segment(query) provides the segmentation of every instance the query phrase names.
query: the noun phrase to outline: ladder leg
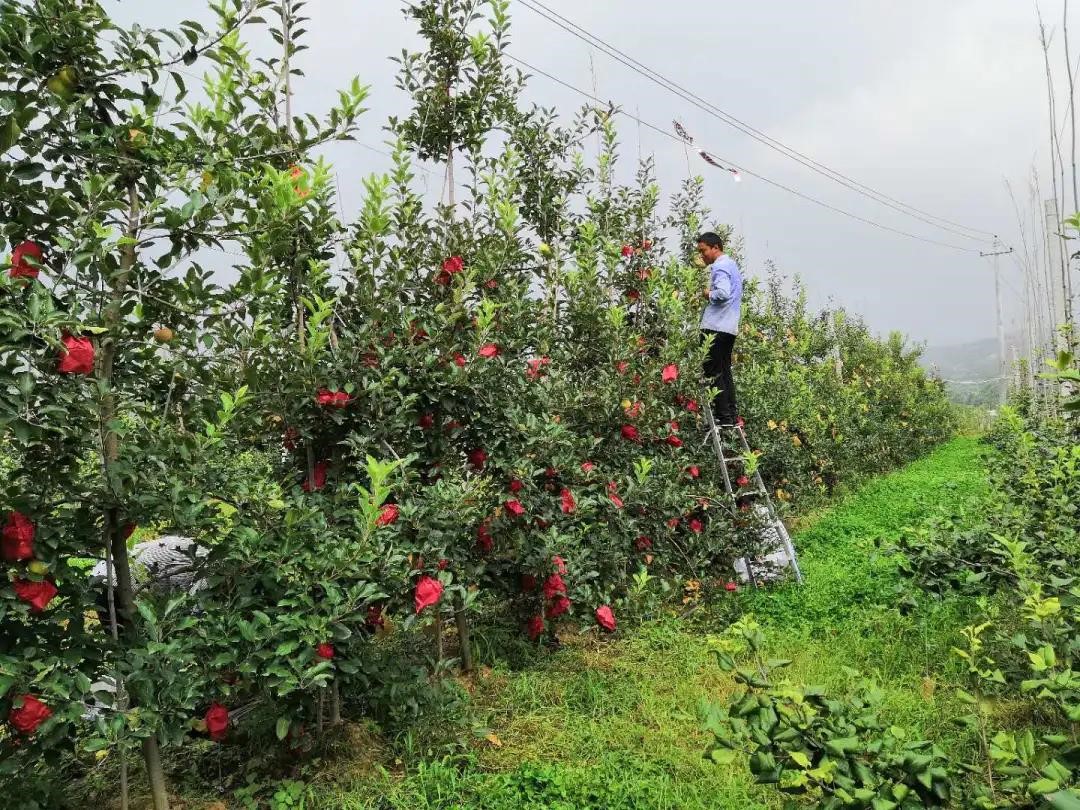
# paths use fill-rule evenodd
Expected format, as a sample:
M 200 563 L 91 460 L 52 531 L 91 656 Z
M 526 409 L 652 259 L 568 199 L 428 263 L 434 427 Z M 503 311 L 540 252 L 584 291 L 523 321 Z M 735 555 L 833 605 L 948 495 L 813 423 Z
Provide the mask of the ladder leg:
M 718 428 L 711 407 L 706 407 L 706 419 L 714 452 L 719 461 L 726 492 L 732 504 L 736 504 L 736 497 L 728 466 L 729 459 L 725 455 Z M 747 556 L 742 558 L 746 571 L 747 580 L 754 589 L 758 587 L 754 572 L 751 558 Z
M 796 552 L 786 527 L 779 519 L 776 523 L 776 527 L 780 537 L 791 568 L 795 577 L 797 584 L 802 584 L 803 580 Z
M 733 497 L 734 493 L 730 476 L 727 466 L 727 460 L 724 454 L 718 428 L 715 421 L 711 408 L 706 408 L 707 423 L 710 436 L 710 440 L 713 446 L 714 452 L 719 461 L 727 494 Z
M 758 587 L 757 580 L 754 573 L 751 557 L 747 556 L 742 558 L 746 569 L 748 581 L 752 587 L 756 589 Z
M 782 551 L 787 567 L 791 569 L 797 583 L 802 584 L 803 580 L 795 549 L 785 525 L 778 516 L 759 469 L 755 466 L 753 476 L 756 492 L 763 496 L 768 528 L 776 532 L 779 540 L 780 549 L 770 548 L 767 553 L 774 554 L 778 551 Z M 714 452 L 719 461 L 726 491 L 733 505 L 737 505 L 738 500 L 727 463 L 737 460 L 738 456 L 726 457 L 720 434 L 720 429 L 710 408 L 706 408 L 706 420 L 709 431 L 709 440 L 712 444 Z M 743 427 L 739 423 L 731 426 L 737 437 L 744 458 L 748 458 L 752 452 Z M 757 575 L 755 575 L 752 558 L 748 555 L 741 558 L 746 570 L 746 578 L 753 588 L 759 587 Z
M 802 584 L 803 580 L 794 546 L 785 525 L 777 514 L 759 469 L 755 467 L 754 478 L 755 486 L 764 494 L 765 504 L 771 527 L 777 532 L 788 566 L 792 571 L 798 584 Z M 752 452 L 742 426 L 735 426 L 745 453 L 749 454 Z

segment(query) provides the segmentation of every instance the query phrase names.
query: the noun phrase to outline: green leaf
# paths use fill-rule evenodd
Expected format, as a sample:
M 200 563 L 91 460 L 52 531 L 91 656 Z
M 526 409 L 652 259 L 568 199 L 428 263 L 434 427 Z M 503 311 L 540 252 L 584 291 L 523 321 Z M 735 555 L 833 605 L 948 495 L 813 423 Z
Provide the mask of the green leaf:
M 792 760 L 801 767 L 805 769 L 811 767 L 811 762 L 808 756 L 804 753 L 800 751 L 792 751 L 790 754 Z
M 32 181 L 41 175 L 45 170 L 45 166 L 38 163 L 21 163 L 11 172 L 14 178 L 24 182 Z
M 1035 756 L 1035 740 L 1031 730 L 1029 729 L 1017 739 L 1017 752 L 1020 757 L 1021 762 L 1026 765 L 1031 764 Z
M 287 641 L 280 644 L 275 651 L 275 655 L 282 657 L 288 656 L 297 649 L 298 645 L 296 641 Z
M 1060 783 L 1056 780 L 1042 778 L 1028 785 L 1028 791 L 1033 795 L 1040 796 L 1057 791 L 1060 787 Z
M 284 740 L 288 733 L 291 723 L 291 719 L 285 715 L 277 719 L 276 726 L 276 735 L 278 740 Z
M 773 784 L 778 781 L 779 775 L 779 770 L 775 758 L 771 753 L 763 751 L 757 751 L 749 758 L 749 767 L 751 772 L 758 780 L 761 784 Z
M 839 756 L 846 756 L 847 754 L 857 750 L 859 745 L 859 740 L 855 737 L 847 737 L 845 738 L 839 738 L 827 741 L 825 744 L 826 749 L 832 754 Z
M 715 748 L 710 751 L 709 756 L 714 763 L 722 765 L 728 765 L 734 762 L 739 752 L 729 749 L 719 748 Z
M 153 629 L 156 625 L 156 618 L 150 605 L 142 601 L 138 601 L 136 604 L 138 611 L 148 625 Z
M 1046 799 L 1055 810 L 1080 810 L 1080 794 L 1075 790 L 1061 791 L 1045 797 Z
M 729 653 L 723 651 L 715 650 L 713 652 L 716 658 L 719 668 L 726 672 L 730 672 L 734 670 L 736 666 L 734 659 Z
M 0 153 L 5 152 L 13 146 L 18 140 L 22 130 L 15 116 L 10 116 L 0 124 Z
M 1070 770 L 1057 760 L 1053 759 L 1043 767 L 1040 773 L 1044 777 L 1048 779 L 1067 783 L 1072 781 L 1072 774 Z

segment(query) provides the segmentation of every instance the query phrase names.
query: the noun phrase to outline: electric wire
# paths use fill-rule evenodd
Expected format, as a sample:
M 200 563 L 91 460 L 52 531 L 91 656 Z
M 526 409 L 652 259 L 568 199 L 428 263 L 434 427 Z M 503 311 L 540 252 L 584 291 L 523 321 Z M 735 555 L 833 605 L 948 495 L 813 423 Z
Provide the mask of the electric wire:
M 708 154 L 744 174 L 822 207 L 868 225 L 909 238 L 966 253 L 978 253 L 977 249 L 964 247 L 911 233 L 870 219 L 833 205 L 720 157 L 710 152 Z M 598 104 L 608 107 L 613 107 L 611 101 L 605 101 L 507 52 L 504 56 L 525 68 L 589 99 Z M 618 113 L 682 145 L 688 143 L 673 133 L 623 110 L 617 110 Z
M 967 226 L 930 213 L 885 194 L 821 163 L 731 115 L 700 96 L 664 76 L 544 5 L 537 0 L 517 0 L 526 8 L 593 47 L 597 47 L 608 56 L 672 93 L 703 108 L 705 112 L 747 135 L 756 141 L 845 187 L 892 209 L 936 227 L 975 241 L 989 242 L 993 232 Z M 976 237 L 973 233 L 985 235 Z

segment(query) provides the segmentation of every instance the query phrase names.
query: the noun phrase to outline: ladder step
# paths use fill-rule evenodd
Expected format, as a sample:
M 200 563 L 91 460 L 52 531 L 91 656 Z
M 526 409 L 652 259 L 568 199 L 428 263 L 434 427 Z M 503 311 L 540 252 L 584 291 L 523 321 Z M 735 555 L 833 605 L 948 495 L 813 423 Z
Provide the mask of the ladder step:
M 752 504 L 754 513 L 766 516 L 767 520 L 762 528 L 765 533 L 761 538 L 766 544 L 765 553 L 755 559 L 743 558 L 736 562 L 735 568 L 739 577 L 755 587 L 759 587 L 759 579 L 769 580 L 773 578 L 766 570 L 761 578 L 755 570 L 755 565 L 766 565 L 770 569 L 776 568 L 789 570 L 798 584 L 803 583 L 796 552 L 785 525 L 777 516 L 759 472 L 753 474 L 753 490 L 744 491 L 732 485 L 730 465 L 738 463 L 746 464 L 747 458 L 752 451 L 742 425 L 717 425 L 710 409 L 706 409 L 706 421 L 709 428 L 706 435 L 706 444 L 711 443 L 715 453 L 721 463 L 725 487 L 729 497 L 740 506 L 759 498 L 764 500 Z M 725 439 L 735 439 L 742 452 L 737 455 L 727 456 L 726 452 L 733 452 L 735 448 L 724 448 Z

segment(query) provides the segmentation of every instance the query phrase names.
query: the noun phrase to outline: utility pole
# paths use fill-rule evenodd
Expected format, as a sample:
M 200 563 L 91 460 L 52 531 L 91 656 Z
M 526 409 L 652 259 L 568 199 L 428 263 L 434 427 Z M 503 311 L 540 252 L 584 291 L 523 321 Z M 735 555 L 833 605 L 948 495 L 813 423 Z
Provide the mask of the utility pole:
M 995 236 L 994 243 L 994 250 L 989 252 L 980 252 L 980 256 L 993 258 L 996 306 L 997 333 L 999 348 L 1000 400 L 1002 406 L 1006 402 L 1008 386 L 1008 362 L 1006 356 L 1006 350 L 1001 287 L 999 257 L 1013 252 L 1013 248 L 1002 249 L 999 240 Z

